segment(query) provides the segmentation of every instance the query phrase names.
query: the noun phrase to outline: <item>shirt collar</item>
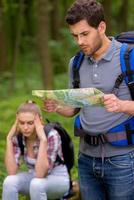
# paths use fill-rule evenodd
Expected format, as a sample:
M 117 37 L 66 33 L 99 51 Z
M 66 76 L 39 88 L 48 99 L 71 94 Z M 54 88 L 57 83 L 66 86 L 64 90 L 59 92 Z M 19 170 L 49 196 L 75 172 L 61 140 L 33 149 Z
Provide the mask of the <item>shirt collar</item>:
M 110 61 L 111 61 L 112 58 L 114 54 L 115 40 L 112 36 L 111 41 L 111 43 L 107 51 L 101 58 L 101 60 Z M 89 63 L 93 64 L 91 63 L 97 62 L 93 59 L 94 58 L 90 56 L 86 56 L 89 62 Z
M 112 37 L 111 43 L 106 53 L 103 55 L 101 59 L 108 61 L 112 61 L 111 60 L 114 54 L 115 43 L 115 39 L 113 38 Z

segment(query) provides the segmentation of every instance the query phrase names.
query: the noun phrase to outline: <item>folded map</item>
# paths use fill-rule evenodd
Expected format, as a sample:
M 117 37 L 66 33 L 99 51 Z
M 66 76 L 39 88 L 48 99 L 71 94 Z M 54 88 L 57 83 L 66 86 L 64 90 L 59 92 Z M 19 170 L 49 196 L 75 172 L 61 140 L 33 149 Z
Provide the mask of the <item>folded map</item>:
M 32 95 L 37 97 L 42 100 L 50 99 L 52 100 L 56 100 L 60 106 L 68 105 L 73 107 L 80 108 L 84 106 L 103 106 L 102 98 L 104 94 L 104 93 L 99 90 L 95 88 L 81 88 L 77 89 L 70 89 L 52 90 L 34 90 L 32 91 Z

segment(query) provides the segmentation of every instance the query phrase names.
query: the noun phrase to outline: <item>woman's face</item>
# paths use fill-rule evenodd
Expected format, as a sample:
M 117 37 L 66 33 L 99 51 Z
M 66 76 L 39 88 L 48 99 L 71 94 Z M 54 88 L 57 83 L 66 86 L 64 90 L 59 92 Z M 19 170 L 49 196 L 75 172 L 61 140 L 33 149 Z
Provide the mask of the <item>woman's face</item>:
M 30 137 L 34 132 L 35 134 L 35 123 L 34 125 L 35 114 L 31 112 L 21 112 L 23 113 L 19 113 L 17 114 L 18 122 L 18 127 L 20 131 L 25 137 Z

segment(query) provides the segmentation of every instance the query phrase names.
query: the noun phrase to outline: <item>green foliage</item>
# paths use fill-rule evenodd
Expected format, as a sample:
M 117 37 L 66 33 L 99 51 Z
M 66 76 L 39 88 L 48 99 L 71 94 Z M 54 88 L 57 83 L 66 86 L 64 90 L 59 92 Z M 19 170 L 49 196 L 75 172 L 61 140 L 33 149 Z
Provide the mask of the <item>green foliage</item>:
M 61 37 L 59 41 L 50 41 L 50 47 L 52 59 L 54 68 L 54 72 L 57 73 L 63 73 L 67 71 L 68 67 L 68 63 L 70 59 L 74 54 L 75 56 L 76 50 L 77 52 L 77 47 L 71 35 L 68 30 L 68 29 L 65 28 L 60 30 L 60 37 Z
M 129 30 L 134 30 L 134 21 L 133 23 L 134 15 L 134 1 L 132 0 L 130 0 L 129 3 L 129 21 L 128 19 L 129 26 Z

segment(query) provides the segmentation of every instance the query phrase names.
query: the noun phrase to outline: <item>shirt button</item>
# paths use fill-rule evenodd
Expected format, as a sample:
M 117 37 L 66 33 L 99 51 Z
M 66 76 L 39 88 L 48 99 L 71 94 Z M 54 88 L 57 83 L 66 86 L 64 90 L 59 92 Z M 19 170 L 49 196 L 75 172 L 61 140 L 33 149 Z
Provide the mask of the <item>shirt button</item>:
M 98 77 L 98 75 L 96 74 L 94 74 L 94 77 Z
M 98 66 L 96 63 L 95 65 L 96 69 Z

